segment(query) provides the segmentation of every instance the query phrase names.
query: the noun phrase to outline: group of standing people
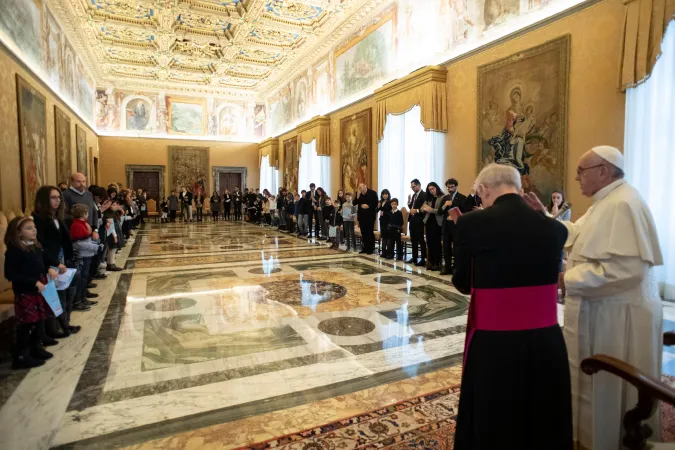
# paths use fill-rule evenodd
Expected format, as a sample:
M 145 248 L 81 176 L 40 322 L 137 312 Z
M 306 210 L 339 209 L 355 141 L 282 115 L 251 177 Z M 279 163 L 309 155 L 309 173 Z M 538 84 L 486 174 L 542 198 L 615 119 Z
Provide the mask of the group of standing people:
M 163 198 L 160 204 L 161 215 L 160 219 L 162 223 L 176 222 L 176 220 L 186 222 L 202 221 L 204 218 L 204 213 L 207 197 L 209 201 L 209 211 L 214 221 L 223 220 L 241 220 L 242 216 L 242 205 L 244 201 L 244 196 L 236 186 L 231 194 L 228 188 L 221 194 L 216 191 L 210 196 L 201 190 L 197 190 L 193 193 L 191 187 L 182 187 L 178 191 L 172 190 L 169 196 Z
M 118 191 L 117 185 L 108 188 L 92 185 L 87 189 L 85 175 L 76 172 L 71 177 L 69 185 L 62 183 L 58 186 L 43 186 L 38 189 L 34 200 L 32 216 L 15 217 L 8 225 L 4 241 L 6 247 L 5 278 L 12 282 L 15 318 L 17 323 L 15 345 L 13 349 L 13 369 L 23 369 L 41 366 L 54 355 L 44 347 L 56 346 L 58 341 L 80 331 L 81 326 L 72 324 L 73 312 L 85 312 L 98 303 L 95 299 L 98 295 L 90 290 L 97 287 L 95 281 L 107 278 L 107 272 L 121 271 L 114 263 L 114 256 L 124 244 L 122 223 L 129 219 L 128 236 L 141 219 L 138 197 L 132 201 L 131 191 Z M 49 306 L 42 294 L 50 282 L 65 274 L 71 268 L 74 272 L 70 284 L 58 292 L 59 310 Z

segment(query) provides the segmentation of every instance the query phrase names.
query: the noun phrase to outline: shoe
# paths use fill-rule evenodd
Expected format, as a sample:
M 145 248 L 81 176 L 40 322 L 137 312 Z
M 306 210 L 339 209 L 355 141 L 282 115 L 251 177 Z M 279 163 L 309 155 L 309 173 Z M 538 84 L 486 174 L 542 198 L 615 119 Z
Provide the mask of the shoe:
M 82 301 L 83 304 L 87 306 L 92 306 L 98 304 L 98 301 L 86 300 L 86 299 Z
M 411 264 L 416 264 L 417 260 L 415 258 L 411 258 L 407 260 L 404 262 Z
M 92 292 L 87 291 L 85 296 L 87 297 L 85 298 L 97 298 L 99 295 L 95 293 L 90 293 Z
M 94 283 L 90 283 L 87 285 L 87 289 L 92 289 L 97 287 L 98 286 Z
M 422 267 L 426 266 L 426 260 L 423 259 L 418 262 L 414 264 L 416 265 L 414 266 Z
M 395 259 L 391 256 L 384 256 L 383 258 L 387 260 L 392 260 Z
M 40 360 L 33 358 L 30 354 L 30 352 L 26 350 L 21 354 L 17 356 L 13 359 L 12 368 L 16 370 L 17 369 L 28 369 L 32 368 L 39 367 L 45 364 L 44 360 Z
M 399 261 L 404 261 L 402 257 L 397 257 L 396 260 Z
M 107 276 L 108 275 L 99 273 L 95 275 L 94 276 L 93 278 L 98 280 L 102 280 L 107 278 Z
M 123 269 L 114 265 L 110 265 L 108 266 L 107 267 L 107 271 L 114 272 L 122 271 Z
M 72 326 L 72 324 L 69 328 L 69 330 L 71 334 L 75 334 L 79 332 L 81 330 L 81 326 Z
M 360 253 L 358 254 L 366 254 L 369 253 L 364 250 L 362 250 L 358 252 Z
M 351 250 L 350 246 L 349 248 L 348 246 L 345 250 L 346 252 L 350 252 Z
M 74 304 L 72 310 L 75 311 L 88 311 L 92 308 L 82 303 L 76 303 L 78 304 Z
M 45 361 L 53 357 L 54 355 L 43 348 L 41 347 L 35 347 L 30 350 L 30 356 L 31 356 L 37 360 Z
M 449 271 L 445 269 L 441 270 L 439 274 L 442 275 L 452 275 L 452 271 Z
M 46 337 L 41 340 L 42 344 L 43 347 L 47 347 L 57 345 L 59 342 L 55 339 L 49 338 L 51 337 Z M 68 337 L 66 336 L 64 335 L 64 337 Z
M 429 270 L 434 271 L 439 271 L 440 269 L 438 265 L 432 265 Z

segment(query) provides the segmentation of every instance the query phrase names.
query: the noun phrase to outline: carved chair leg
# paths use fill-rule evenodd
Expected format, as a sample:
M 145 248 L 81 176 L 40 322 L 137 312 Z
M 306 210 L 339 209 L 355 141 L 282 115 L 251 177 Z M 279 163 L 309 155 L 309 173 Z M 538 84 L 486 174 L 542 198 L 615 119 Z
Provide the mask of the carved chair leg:
M 644 390 L 638 389 L 638 403 L 634 408 L 626 412 L 624 416 L 623 422 L 625 433 L 623 443 L 629 450 L 644 450 L 646 447 L 647 439 L 652 436 L 653 430 L 647 425 L 641 423 L 652 415 L 657 404 Z

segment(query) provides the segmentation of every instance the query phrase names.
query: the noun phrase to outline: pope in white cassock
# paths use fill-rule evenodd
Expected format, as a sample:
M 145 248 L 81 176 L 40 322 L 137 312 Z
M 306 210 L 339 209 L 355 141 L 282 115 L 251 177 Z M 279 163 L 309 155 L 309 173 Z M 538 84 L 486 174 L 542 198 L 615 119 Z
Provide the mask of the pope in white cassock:
M 616 376 L 603 372 L 590 376 L 580 370 L 580 361 L 595 354 L 605 354 L 626 361 L 656 379 L 661 379 L 662 334 L 663 318 L 661 301 L 652 268 L 663 264 L 658 238 L 651 213 L 638 191 L 623 179 L 623 155 L 614 147 L 602 146 L 594 148 L 582 156 L 577 167 L 577 178 L 583 195 L 593 199 L 593 204 L 576 223 L 564 222 L 570 233 L 565 248 L 569 253 L 564 282 L 566 288 L 564 332 L 569 358 L 572 383 L 574 438 L 583 449 L 617 450 L 621 448 L 623 414 L 637 404 L 637 390 Z M 660 430 L 658 410 L 648 422 L 657 441 Z M 539 210 L 543 205 L 531 194 L 527 202 Z

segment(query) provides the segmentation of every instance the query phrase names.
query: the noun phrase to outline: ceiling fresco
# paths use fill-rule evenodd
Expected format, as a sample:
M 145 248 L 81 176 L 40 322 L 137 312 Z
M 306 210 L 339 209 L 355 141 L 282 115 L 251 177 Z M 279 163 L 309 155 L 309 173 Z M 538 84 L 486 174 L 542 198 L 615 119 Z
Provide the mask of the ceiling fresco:
M 127 87 L 135 83 L 138 87 L 171 91 L 227 93 L 222 89 L 231 89 L 234 96 L 254 98 L 285 71 L 348 18 L 358 12 L 369 0 L 52 0 L 60 20 L 67 23 L 77 34 L 75 41 L 78 53 L 84 55 L 96 76 L 96 85 Z

